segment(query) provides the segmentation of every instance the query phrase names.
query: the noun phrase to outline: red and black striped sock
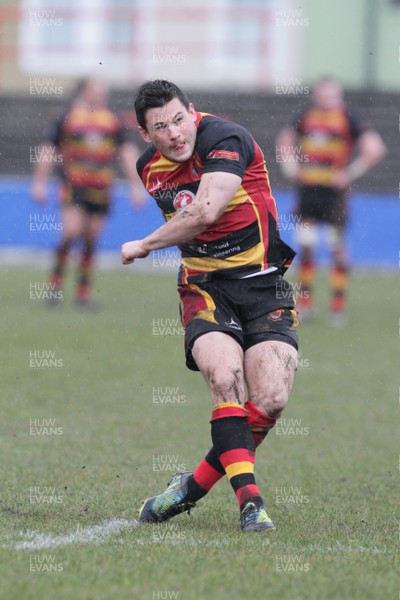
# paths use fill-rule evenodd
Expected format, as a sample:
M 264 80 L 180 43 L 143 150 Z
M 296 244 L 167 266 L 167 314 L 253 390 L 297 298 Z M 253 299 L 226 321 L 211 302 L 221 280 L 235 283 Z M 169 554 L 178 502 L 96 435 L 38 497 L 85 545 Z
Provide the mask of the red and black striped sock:
M 330 308 L 332 312 L 339 313 L 343 312 L 347 309 L 346 295 L 349 278 L 349 270 L 346 264 L 337 260 L 331 270 L 330 276 L 331 296 Z
M 304 250 L 300 257 L 300 263 L 298 276 L 301 289 L 297 299 L 300 307 L 304 309 L 311 309 L 314 303 L 313 296 L 313 287 L 315 275 L 315 267 L 311 252 L 308 250 Z
M 212 447 L 204 459 L 200 462 L 193 474 L 193 478 L 198 486 L 198 493 L 204 492 L 199 498 L 203 496 L 210 491 L 210 490 L 225 474 L 225 470 L 222 466 L 215 451 L 214 447 Z
M 256 483 L 254 473 L 255 445 L 247 421 L 247 412 L 245 408 L 235 403 L 223 403 L 214 407 L 211 422 L 211 435 L 215 451 L 236 495 L 240 509 L 250 500 L 262 505 L 262 498 Z
M 87 241 L 84 247 L 81 259 L 78 282 L 77 296 L 79 300 L 86 300 L 90 298 L 91 292 L 91 277 L 93 266 L 93 260 L 95 248 L 93 242 Z
M 51 284 L 56 288 L 61 288 L 66 264 L 69 252 L 71 245 L 71 240 L 63 240 L 59 245 L 56 250 L 55 255 L 55 262 L 52 273 L 50 279 Z
M 225 474 L 225 470 L 222 466 L 214 447 L 212 447 L 206 456 L 200 463 L 194 472 L 192 477 L 188 485 L 191 500 L 196 501 L 203 497 Z M 245 404 L 248 414 L 247 418 L 249 427 L 253 437 L 255 448 L 260 445 L 268 433 L 275 425 L 277 420 L 280 416 L 273 418 L 260 411 L 249 399 Z
M 275 425 L 277 420 L 281 417 L 281 413 L 275 417 L 271 417 L 261 411 L 253 404 L 251 400 L 249 400 L 244 404 L 249 413 L 248 418 L 248 422 L 250 430 L 252 433 L 256 449 L 262 442 L 268 433 Z

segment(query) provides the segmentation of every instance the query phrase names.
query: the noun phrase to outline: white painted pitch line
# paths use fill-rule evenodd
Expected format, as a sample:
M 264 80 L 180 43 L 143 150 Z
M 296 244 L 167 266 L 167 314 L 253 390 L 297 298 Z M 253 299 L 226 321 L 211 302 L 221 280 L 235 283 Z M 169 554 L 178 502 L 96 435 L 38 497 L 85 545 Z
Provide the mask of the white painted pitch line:
M 25 540 L 2 545 L 3 548 L 19 550 L 40 550 L 54 548 L 66 545 L 75 544 L 101 543 L 112 535 L 116 534 L 128 529 L 137 527 L 139 523 L 135 520 L 119 519 L 114 518 L 109 521 L 103 523 L 103 524 L 85 528 L 77 527 L 76 531 L 70 533 L 65 535 L 55 536 L 51 534 L 46 534 L 36 531 L 31 531 L 21 532 L 20 536 L 26 536 Z
M 1 548 L 19 550 L 41 550 L 54 548 L 72 544 L 101 543 L 111 536 L 128 529 L 138 528 L 139 524 L 137 520 L 118 519 L 114 518 L 99 525 L 83 528 L 78 525 L 76 531 L 63 535 L 57 536 L 29 530 L 19 533 L 21 537 L 25 536 L 25 540 L 1 545 Z M 136 545 L 162 544 L 171 545 L 199 545 L 203 547 L 228 546 L 238 543 L 239 539 L 208 539 L 202 536 L 182 539 L 163 539 L 162 534 L 160 538 L 154 539 L 141 538 L 126 540 L 117 540 L 117 544 L 129 546 Z M 301 547 L 290 548 L 290 553 L 311 553 L 315 552 L 324 553 L 348 553 L 387 554 L 388 550 L 384 548 L 356 546 L 344 546 L 338 542 L 335 546 L 324 547 L 319 544 Z M 271 545 L 271 539 L 263 539 L 263 545 Z

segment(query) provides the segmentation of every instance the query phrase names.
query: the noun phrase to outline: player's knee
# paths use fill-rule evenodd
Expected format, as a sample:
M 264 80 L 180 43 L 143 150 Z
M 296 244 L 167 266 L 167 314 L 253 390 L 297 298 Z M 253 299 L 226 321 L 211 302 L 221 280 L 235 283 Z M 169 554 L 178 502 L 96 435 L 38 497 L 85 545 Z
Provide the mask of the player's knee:
M 67 247 L 71 246 L 75 241 L 77 237 L 70 233 L 66 233 L 63 237 L 61 241 L 60 240 L 60 245 Z
M 267 394 L 260 403 L 262 407 L 261 410 L 271 417 L 274 418 L 282 412 L 286 406 L 289 398 L 289 394 L 284 385 L 277 385 L 272 389 L 268 390 Z
M 95 240 L 89 237 L 85 237 L 84 240 L 84 249 L 87 251 L 93 251 L 95 246 Z
M 318 237 L 317 228 L 313 223 L 302 221 L 301 226 L 296 233 L 296 238 L 297 244 L 301 247 L 302 251 L 306 249 L 311 251 L 316 245 L 318 241 Z
M 332 253 L 333 259 L 333 263 L 335 267 L 343 269 L 347 269 L 348 265 L 347 263 L 347 259 L 344 251 L 340 248 L 341 249 L 338 249 Z
M 241 368 L 225 369 L 224 370 L 216 368 L 207 373 L 206 376 L 213 399 L 215 403 L 232 402 L 243 404 L 244 400 L 244 388 L 243 371 Z

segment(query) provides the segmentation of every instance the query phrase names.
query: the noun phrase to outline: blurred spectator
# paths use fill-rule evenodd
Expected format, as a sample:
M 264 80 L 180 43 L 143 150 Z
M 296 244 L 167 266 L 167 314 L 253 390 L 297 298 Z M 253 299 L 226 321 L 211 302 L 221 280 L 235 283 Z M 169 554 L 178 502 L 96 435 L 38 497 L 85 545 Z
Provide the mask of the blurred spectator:
M 133 203 L 138 206 L 145 202 L 146 191 L 136 172 L 136 161 L 139 155 L 139 150 L 129 139 L 128 131 L 121 121 L 107 106 L 107 90 L 104 84 L 96 79 L 86 79 L 79 85 L 69 106 L 54 122 L 50 123 L 44 135 L 43 145 L 33 178 L 32 193 L 35 199 L 42 204 L 47 198 L 48 181 L 55 161 L 60 166 L 62 215 L 63 229 L 62 236 L 55 253 L 55 260 L 51 276 L 52 287 L 58 292 L 62 287 L 67 257 L 73 243 L 78 239 L 83 243 L 76 290 L 76 301 L 81 307 L 89 308 L 93 306 L 91 290 L 91 276 L 96 242 L 101 231 L 110 208 L 110 193 L 115 174 L 115 170 L 113 165 L 118 149 L 124 172 L 130 183 Z
M 330 323 L 335 326 L 342 326 L 346 321 L 346 295 L 349 267 L 344 244 L 344 236 L 347 219 L 347 198 L 350 185 L 382 160 L 386 152 L 386 148 L 379 134 L 347 108 L 344 102 L 342 86 L 334 78 L 324 78 L 315 85 L 309 107 L 288 127 L 280 132 L 277 142 L 278 159 L 284 175 L 298 186 L 296 216 L 300 223 L 297 238 L 300 254 L 299 278 L 301 285 L 298 301 L 298 310 L 303 320 L 311 319 L 315 316 L 313 292 L 313 285 L 315 272 L 314 251 L 317 242 L 318 226 L 324 223 L 329 226 L 329 246 L 332 254 L 331 277 Z

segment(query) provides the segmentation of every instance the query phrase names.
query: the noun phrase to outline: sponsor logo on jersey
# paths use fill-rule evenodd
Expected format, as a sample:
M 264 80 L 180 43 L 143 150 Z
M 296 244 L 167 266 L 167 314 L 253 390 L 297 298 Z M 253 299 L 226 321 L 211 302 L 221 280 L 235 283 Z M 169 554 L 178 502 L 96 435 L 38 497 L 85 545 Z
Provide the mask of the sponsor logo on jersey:
M 193 202 L 195 198 L 195 194 L 192 192 L 188 190 L 181 190 L 175 197 L 173 203 L 174 207 L 176 211 L 179 211 L 185 208 Z
M 237 152 L 221 150 L 214 150 L 208 154 L 206 158 L 208 159 L 212 159 L 225 158 L 225 159 L 238 161 L 239 159 L 239 155 Z

